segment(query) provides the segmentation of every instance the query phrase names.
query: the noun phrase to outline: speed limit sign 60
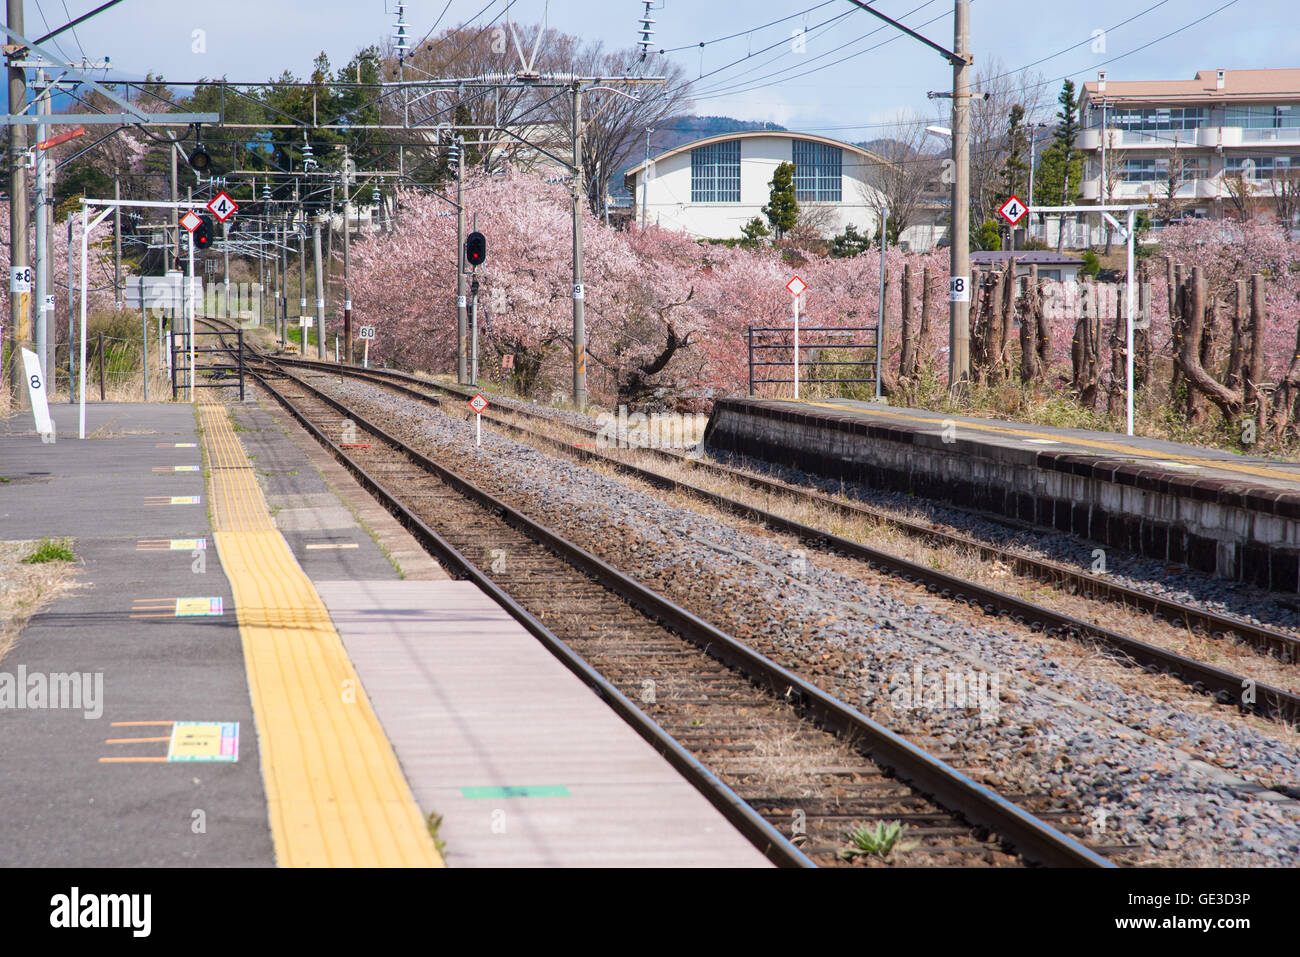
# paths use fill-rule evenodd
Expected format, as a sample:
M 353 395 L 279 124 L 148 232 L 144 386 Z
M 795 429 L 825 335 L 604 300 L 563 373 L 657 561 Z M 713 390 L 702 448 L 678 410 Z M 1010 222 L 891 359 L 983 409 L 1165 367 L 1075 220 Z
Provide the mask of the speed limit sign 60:
M 371 326 L 359 326 L 359 338 L 363 340 L 371 340 L 375 339 L 375 327 Z

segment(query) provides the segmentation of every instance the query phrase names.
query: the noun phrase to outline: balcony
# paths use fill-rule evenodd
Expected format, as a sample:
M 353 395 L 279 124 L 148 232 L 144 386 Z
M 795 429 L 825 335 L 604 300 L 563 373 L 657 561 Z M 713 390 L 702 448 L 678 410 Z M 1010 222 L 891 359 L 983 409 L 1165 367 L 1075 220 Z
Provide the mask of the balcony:
M 1240 138 L 1243 145 L 1269 144 L 1284 145 L 1300 145 L 1300 128 L 1289 128 L 1253 129 L 1242 129 Z

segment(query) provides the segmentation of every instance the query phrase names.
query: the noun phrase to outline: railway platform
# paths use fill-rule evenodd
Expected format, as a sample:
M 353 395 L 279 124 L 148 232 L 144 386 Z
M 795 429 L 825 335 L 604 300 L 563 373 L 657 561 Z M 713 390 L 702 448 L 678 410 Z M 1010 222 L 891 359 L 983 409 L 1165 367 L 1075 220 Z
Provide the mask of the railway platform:
M 727 398 L 716 401 L 704 442 L 711 452 L 743 454 L 824 477 L 926 497 L 1070 533 L 1107 545 L 1283 592 L 1300 592 L 1300 464 L 1146 438 L 933 412 L 852 400 L 794 400 Z
M 473 584 L 453 581 L 333 459 L 270 402 L 90 405 L 86 441 L 75 440 L 75 406 L 55 406 L 59 441 L 44 445 L 21 416 L 0 423 L 0 522 L 5 540 L 68 537 L 81 564 L 76 586 L 33 617 L 0 661 L 0 674 L 87 677 L 103 685 L 87 708 L 0 707 L 1 847 L 7 864 L 86 866 L 581 866 L 763 866 L 767 862 L 714 808 L 576 678 Z

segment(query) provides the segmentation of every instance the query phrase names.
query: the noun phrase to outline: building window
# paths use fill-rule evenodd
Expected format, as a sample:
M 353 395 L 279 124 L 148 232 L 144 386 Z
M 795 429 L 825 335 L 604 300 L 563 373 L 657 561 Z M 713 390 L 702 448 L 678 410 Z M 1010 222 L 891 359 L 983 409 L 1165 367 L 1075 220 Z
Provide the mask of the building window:
M 1195 130 L 1206 123 L 1206 108 L 1177 108 L 1115 109 L 1106 111 L 1106 122 L 1110 128 L 1134 132 Z M 1095 106 L 1091 110 L 1094 128 L 1100 128 L 1102 108 Z
M 802 202 L 840 202 L 842 197 L 842 152 L 840 148 L 816 142 L 794 139 L 792 152 L 795 169 L 796 200 Z
M 1300 110 L 1293 109 L 1291 105 L 1280 105 L 1276 106 L 1239 106 L 1226 108 L 1225 125 L 1253 129 L 1269 129 L 1300 128 Z
M 691 153 L 691 201 L 700 203 L 721 202 L 740 202 L 740 140 L 730 140 L 695 148 Z
M 1121 181 L 1126 183 L 1153 182 L 1167 183 L 1171 177 L 1170 160 L 1166 157 L 1142 159 L 1128 159 L 1114 167 Z M 1179 183 L 1186 183 L 1192 180 L 1209 177 L 1208 158 L 1179 157 L 1173 174 Z
M 1247 179 L 1270 179 L 1276 174 L 1284 174 L 1293 169 L 1300 168 L 1300 156 L 1266 155 L 1228 156 L 1225 165 L 1225 172 L 1230 176 L 1240 175 Z

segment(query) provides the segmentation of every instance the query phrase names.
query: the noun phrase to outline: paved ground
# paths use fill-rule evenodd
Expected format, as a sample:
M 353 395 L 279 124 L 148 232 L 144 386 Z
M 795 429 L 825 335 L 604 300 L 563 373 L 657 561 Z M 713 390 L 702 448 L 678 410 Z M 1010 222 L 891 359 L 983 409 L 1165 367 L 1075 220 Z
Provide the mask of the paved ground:
M 34 618 L 0 666 L 0 675 L 85 674 L 90 697 L 77 708 L 3 708 L 0 713 L 0 864 L 77 866 L 267 866 L 277 863 L 434 863 L 438 857 L 411 850 L 426 841 L 423 814 L 440 814 L 450 862 L 459 866 L 764 865 L 765 861 L 674 770 L 499 608 L 467 582 L 453 582 L 316 442 L 292 429 L 283 411 L 265 400 L 202 410 L 202 430 L 190 405 L 88 405 L 86 439 L 43 444 L 18 416 L 0 425 L 0 525 L 6 539 L 70 536 L 83 567 L 79 587 Z M 76 436 L 76 408 L 65 405 L 53 409 L 60 436 Z
M 87 440 L 76 440 L 76 407 L 57 405 L 52 409 L 60 440 L 47 446 L 34 434 L 16 434 L 30 422 L 16 417 L 0 423 L 0 494 L 0 525 L 7 540 L 69 535 L 82 565 L 82 587 L 64 595 L 31 621 L 0 665 L 0 672 L 15 675 L 76 674 L 102 685 L 102 714 L 91 718 L 83 708 L 0 709 L 0 864 L 32 866 L 264 866 L 274 863 L 239 634 L 229 609 L 231 593 L 212 542 L 202 471 L 168 472 L 173 466 L 198 467 L 200 449 L 174 446 L 199 440 L 189 405 L 90 404 L 87 411 Z M 167 761 L 174 721 L 238 723 L 238 761 Z M 223 613 L 212 617 L 176 617 L 177 598 L 220 599 Z M 205 539 L 203 549 L 170 549 L 171 539 Z M 199 504 L 170 504 L 173 496 L 199 498 Z

